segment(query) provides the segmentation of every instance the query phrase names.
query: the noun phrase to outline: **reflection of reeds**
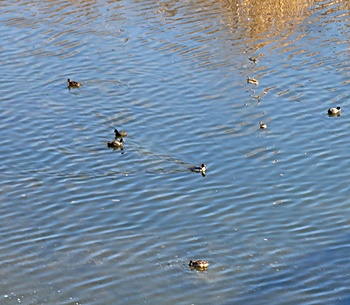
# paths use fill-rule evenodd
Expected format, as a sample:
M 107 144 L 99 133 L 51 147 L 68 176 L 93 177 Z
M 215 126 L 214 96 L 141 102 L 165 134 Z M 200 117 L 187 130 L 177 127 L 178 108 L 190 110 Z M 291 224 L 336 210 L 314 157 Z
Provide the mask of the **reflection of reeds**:
M 248 31 L 246 33 L 250 38 L 257 39 L 261 34 L 274 32 L 275 33 L 288 32 L 288 28 L 292 28 L 311 14 L 310 6 L 314 4 L 315 0 L 310 0 L 306 2 L 303 0 L 220 0 L 231 14 L 224 14 L 226 18 L 230 18 L 226 24 L 231 25 L 237 23 Z M 235 22 L 229 21 L 233 18 L 237 21 Z

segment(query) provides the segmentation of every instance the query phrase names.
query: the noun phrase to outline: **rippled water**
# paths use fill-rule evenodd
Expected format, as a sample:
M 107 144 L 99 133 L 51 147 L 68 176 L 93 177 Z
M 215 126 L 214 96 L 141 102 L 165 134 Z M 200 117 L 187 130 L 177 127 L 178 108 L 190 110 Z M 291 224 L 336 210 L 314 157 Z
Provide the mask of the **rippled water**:
M 0 6 L 1 53 L 0 111 L 0 216 L 0 296 L 1 304 L 335 304 L 350 303 L 349 278 L 350 214 L 348 158 L 350 58 L 350 6 L 347 1 L 223 1 L 206 0 L 182 1 L 107 1 L 5 1 Z M 114 138 L 114 128 L 128 131 L 124 151 L 108 149 L 106 143 Z M 211 262 L 207 271 L 190 270 L 188 266 L 189 259 L 204 259 Z M 187 167 L 207 163 L 207 176 L 190 172 Z M 66 78 L 82 81 L 81 88 L 68 90 Z M 341 116 L 328 117 L 327 108 L 338 106 L 342 108 Z M 247 84 L 247 77 L 257 78 L 259 85 Z M 259 129 L 260 120 L 269 125 L 266 130 Z

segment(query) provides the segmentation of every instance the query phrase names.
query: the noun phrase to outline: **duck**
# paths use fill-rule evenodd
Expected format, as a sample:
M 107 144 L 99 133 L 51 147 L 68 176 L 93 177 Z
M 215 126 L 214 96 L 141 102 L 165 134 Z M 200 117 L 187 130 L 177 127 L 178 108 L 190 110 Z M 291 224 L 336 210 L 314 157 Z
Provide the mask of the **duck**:
M 68 77 L 67 82 L 68 89 L 69 88 L 77 88 L 81 86 L 81 83 L 77 82 L 78 81 L 70 80 Z
M 207 261 L 201 260 L 193 261 L 195 260 L 190 260 L 189 265 L 189 266 L 193 268 L 206 269 L 208 267 L 209 263 Z
M 201 165 L 202 166 L 198 166 L 192 167 L 189 169 L 194 172 L 200 172 L 204 174 L 206 171 L 206 166 L 203 162 Z
M 123 131 L 119 131 L 116 129 L 114 129 L 115 137 L 116 138 L 122 138 L 127 136 L 127 132 Z
M 255 85 L 256 86 L 258 86 L 258 82 L 259 83 L 257 79 L 248 77 L 247 79 L 247 83 L 251 83 Z
M 267 128 L 267 124 L 263 123 L 264 122 L 259 122 L 260 128 L 261 129 L 266 129 Z
M 341 111 L 341 109 L 339 106 L 335 108 L 329 108 L 328 110 L 328 114 L 331 115 L 339 115 Z
M 263 56 L 262 52 L 261 54 L 260 52 L 256 57 L 250 56 L 252 57 L 248 57 L 248 61 L 249 60 L 255 63 L 256 64 L 257 64 L 259 60 L 257 59 Z
M 248 60 L 249 60 L 255 63 L 255 64 L 258 63 L 258 59 L 254 57 L 249 57 Z
M 107 146 L 111 148 L 123 148 L 124 143 L 124 139 L 122 137 L 119 141 L 116 139 L 107 143 Z

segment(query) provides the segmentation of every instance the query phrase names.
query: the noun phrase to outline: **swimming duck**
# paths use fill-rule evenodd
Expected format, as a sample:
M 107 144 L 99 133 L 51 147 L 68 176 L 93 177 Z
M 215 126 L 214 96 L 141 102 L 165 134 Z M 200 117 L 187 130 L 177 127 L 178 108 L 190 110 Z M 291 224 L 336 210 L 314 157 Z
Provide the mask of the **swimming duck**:
M 196 261 L 190 260 L 189 265 L 189 266 L 193 268 L 206 269 L 208 267 L 209 263 L 206 261 L 202 260 L 198 260 Z
M 254 57 L 249 57 L 248 59 L 256 64 L 258 61 L 258 59 Z
M 261 129 L 266 129 L 267 127 L 267 125 L 265 123 L 261 122 L 259 122 L 260 128 Z
M 196 172 L 200 172 L 204 174 L 206 171 L 206 166 L 203 162 L 201 165 L 202 166 L 197 166 L 189 168 L 191 171 Z
M 257 79 L 248 77 L 247 79 L 247 83 L 251 83 L 255 85 L 256 86 L 258 86 L 258 82 L 259 83 Z
M 328 109 L 328 114 L 331 115 L 339 115 L 341 111 L 341 108 L 339 107 L 335 107 L 337 108 L 332 108 Z
M 117 139 L 109 142 L 107 144 L 108 147 L 113 148 L 123 148 L 124 143 L 124 139 L 122 137 L 119 142 Z
M 127 136 L 127 132 L 123 131 L 119 131 L 116 129 L 114 129 L 115 137 L 116 138 L 122 138 Z
M 81 86 L 81 83 L 71 80 L 68 78 L 67 80 L 67 84 L 68 88 L 77 88 Z
M 248 59 L 256 64 L 258 62 L 258 58 L 262 57 L 263 55 L 264 54 L 260 53 L 255 57 L 251 56 L 253 57 L 248 57 Z

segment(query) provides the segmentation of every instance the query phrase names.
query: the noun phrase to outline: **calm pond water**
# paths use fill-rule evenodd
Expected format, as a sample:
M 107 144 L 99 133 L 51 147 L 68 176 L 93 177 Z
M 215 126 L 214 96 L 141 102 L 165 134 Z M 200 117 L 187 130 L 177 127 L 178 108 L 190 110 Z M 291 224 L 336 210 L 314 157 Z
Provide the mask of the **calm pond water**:
M 349 150 L 350 102 L 350 5 L 348 1 L 286 0 L 257 1 L 253 0 L 196 0 L 176 1 L 134 0 L 43 1 L 4 0 L 0 8 L 1 52 L 0 179 L 0 304 L 134 304 L 223 304 L 349 304 L 350 250 Z M 128 131 L 124 151 L 108 149 L 106 143 L 114 138 L 114 128 Z M 207 259 L 210 264 L 206 271 L 191 270 L 188 265 L 190 259 Z M 207 164 L 206 176 L 188 171 L 189 166 Z M 65 84 L 68 78 L 82 82 L 81 88 L 69 90 Z M 329 107 L 342 108 L 341 116 L 330 117 L 326 114 Z M 248 77 L 258 79 L 258 85 L 246 82 Z M 259 129 L 260 120 L 268 125 L 267 129 Z

